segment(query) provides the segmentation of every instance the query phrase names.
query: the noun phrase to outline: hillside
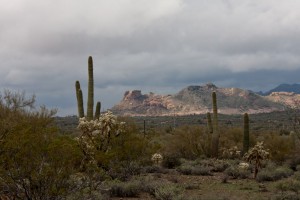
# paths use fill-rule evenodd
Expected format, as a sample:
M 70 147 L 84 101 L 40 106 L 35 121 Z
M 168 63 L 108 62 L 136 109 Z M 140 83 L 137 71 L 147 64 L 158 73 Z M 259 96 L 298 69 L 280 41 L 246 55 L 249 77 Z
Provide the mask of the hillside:
M 259 94 L 265 95 L 269 95 L 274 92 L 292 92 L 296 94 L 300 94 L 300 84 L 280 84 L 280 85 L 271 90 L 264 93 L 262 92 Z
M 142 116 L 146 115 L 149 116 L 178 115 L 201 114 L 211 111 L 211 93 L 215 90 L 217 97 L 219 112 L 225 114 L 238 114 L 246 112 L 251 114 L 258 113 L 266 113 L 274 111 L 281 111 L 287 106 L 295 107 L 295 102 L 299 102 L 300 98 L 300 95 L 292 93 L 273 93 L 268 96 L 261 96 L 251 91 L 238 88 L 220 88 L 211 83 L 201 86 L 188 86 L 177 93 L 172 95 L 159 95 L 154 93 L 144 94 L 139 90 L 126 91 L 122 100 L 110 110 L 119 115 L 138 116 Z

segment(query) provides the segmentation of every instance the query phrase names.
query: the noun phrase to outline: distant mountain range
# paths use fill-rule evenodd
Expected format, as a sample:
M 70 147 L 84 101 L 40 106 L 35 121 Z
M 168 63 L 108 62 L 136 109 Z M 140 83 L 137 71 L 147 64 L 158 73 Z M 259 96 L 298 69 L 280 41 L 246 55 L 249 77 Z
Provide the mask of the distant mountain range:
M 269 91 L 265 92 L 258 92 L 258 94 L 266 96 L 266 95 L 270 95 L 273 92 L 293 92 L 297 94 L 300 94 L 300 84 L 280 84 L 280 85 Z
M 287 107 L 296 107 L 300 101 L 300 94 L 286 91 L 280 88 L 290 88 L 288 87 L 279 86 L 273 89 L 269 95 L 260 95 L 251 91 L 238 88 L 220 88 L 211 83 L 201 86 L 189 86 L 181 90 L 177 94 L 162 95 L 154 94 L 156 93 L 142 94 L 141 90 L 126 91 L 122 100 L 110 110 L 119 115 L 140 116 L 148 115 L 146 116 L 178 115 L 201 114 L 212 111 L 212 106 L 211 93 L 215 90 L 217 97 L 218 109 L 220 113 L 227 114 L 256 113 L 264 113 L 283 110 Z M 300 85 L 295 84 L 295 88 L 298 87 L 300 92 Z

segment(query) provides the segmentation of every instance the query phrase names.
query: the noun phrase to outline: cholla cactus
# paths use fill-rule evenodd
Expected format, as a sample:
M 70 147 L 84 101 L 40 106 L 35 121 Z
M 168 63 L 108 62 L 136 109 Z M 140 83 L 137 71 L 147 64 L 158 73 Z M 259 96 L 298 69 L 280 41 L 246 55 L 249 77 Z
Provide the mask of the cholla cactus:
M 124 129 L 124 122 L 119 122 L 116 116 L 109 111 L 99 117 L 99 119 L 92 120 L 88 120 L 84 117 L 79 119 L 78 129 L 81 130 L 81 134 L 76 140 L 78 141 L 79 145 L 85 156 L 85 161 L 89 161 L 94 160 L 95 153 L 98 151 L 107 152 L 110 147 L 110 141 L 112 136 L 118 136 Z
M 237 146 L 234 146 L 234 147 L 227 149 L 223 149 L 222 156 L 223 158 L 227 158 L 231 159 L 240 158 L 241 151 L 239 150 Z
M 238 167 L 240 170 L 244 170 L 244 171 L 248 170 L 250 165 L 248 164 L 250 163 L 242 162 L 240 163 L 239 163 Z
M 151 159 L 154 163 L 158 165 L 159 164 L 162 162 L 163 158 L 164 157 L 160 154 L 158 153 L 154 153 L 156 154 L 153 154 Z
M 261 167 L 261 161 L 264 160 L 268 159 L 270 154 L 268 149 L 264 149 L 263 142 L 257 142 L 257 144 L 247 152 L 244 156 L 245 160 L 248 162 L 253 162 L 255 163 L 254 178 L 256 178 L 258 171 Z

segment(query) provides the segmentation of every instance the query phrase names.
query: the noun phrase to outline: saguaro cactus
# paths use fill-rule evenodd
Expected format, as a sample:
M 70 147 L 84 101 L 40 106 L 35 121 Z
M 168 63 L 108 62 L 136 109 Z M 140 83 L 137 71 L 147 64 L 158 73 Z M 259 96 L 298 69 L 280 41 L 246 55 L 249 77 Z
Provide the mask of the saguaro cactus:
M 94 97 L 94 87 L 93 70 L 93 61 L 91 56 L 89 56 L 88 61 L 88 91 L 87 108 L 87 120 L 89 121 L 93 119 L 93 115 Z
M 97 102 L 96 106 L 95 115 L 95 119 L 99 119 L 100 115 L 101 107 L 101 102 Z
M 79 81 L 76 81 L 75 85 L 76 91 L 77 102 L 78 108 L 78 112 L 79 118 L 80 118 L 84 117 L 84 113 L 83 100 L 82 90 L 81 90 Z
M 213 92 L 212 94 L 213 112 L 213 126 L 212 143 L 212 157 L 213 157 L 217 158 L 218 156 L 219 137 L 218 119 L 217 105 L 217 101 L 216 92 Z
M 248 152 L 249 148 L 249 117 L 247 113 L 245 113 L 244 116 L 244 134 L 243 138 L 244 136 L 243 141 L 243 149 L 242 153 L 244 154 Z
M 86 116 L 88 121 L 93 120 L 93 116 L 94 96 L 94 87 L 93 68 L 93 60 L 91 56 L 89 56 L 88 61 L 88 89 L 87 108 L 87 114 Z M 79 118 L 85 117 L 84 116 L 83 97 L 82 92 L 79 81 L 77 80 L 75 84 L 77 100 L 78 108 L 78 114 Z M 101 103 L 99 102 L 97 102 L 97 104 L 95 114 L 95 118 L 99 118 L 100 114 L 101 107 Z
M 211 116 L 210 112 L 207 112 L 207 124 L 209 133 L 213 133 L 213 129 Z

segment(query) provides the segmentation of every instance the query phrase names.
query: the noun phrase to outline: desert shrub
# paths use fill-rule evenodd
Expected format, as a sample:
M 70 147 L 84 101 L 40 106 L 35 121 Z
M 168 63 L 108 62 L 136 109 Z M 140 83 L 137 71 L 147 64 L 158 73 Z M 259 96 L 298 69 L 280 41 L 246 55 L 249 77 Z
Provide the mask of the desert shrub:
M 262 181 L 274 181 L 279 180 L 283 178 L 286 178 L 292 175 L 293 174 L 293 170 L 290 169 L 290 168 L 283 166 L 275 168 L 270 168 L 270 167 L 262 169 L 257 175 L 257 181 L 261 182 Z
M 110 175 L 113 179 L 117 179 L 123 181 L 129 180 L 132 176 L 137 175 L 138 175 L 141 173 L 142 169 L 138 162 L 132 161 L 121 161 L 117 163 L 116 162 L 112 162 L 108 171 L 108 175 Z
M 278 181 L 275 185 L 275 187 L 278 191 L 282 192 L 291 191 L 297 193 L 300 189 L 300 181 L 293 179 L 289 178 L 287 179 Z
M 143 172 L 146 173 L 159 173 L 161 171 L 161 167 L 156 165 L 150 165 L 152 166 L 147 166 L 143 167 Z
M 239 178 L 242 179 L 248 178 L 251 173 L 252 172 L 248 169 L 245 169 L 240 167 L 237 165 L 232 165 L 230 166 L 223 172 L 227 175 L 235 179 Z
M 128 123 L 125 119 L 125 124 L 122 128 L 122 133 L 114 137 L 111 137 L 109 141 L 109 148 L 105 151 L 98 150 L 94 152 L 94 157 L 96 161 L 98 166 L 107 170 L 115 168 L 120 168 L 123 163 L 128 163 L 124 166 L 134 163 L 138 163 L 139 166 L 143 166 L 148 165 L 152 163 L 151 158 L 152 154 L 158 150 L 158 145 L 152 143 L 149 138 L 143 137 L 139 132 L 135 125 L 129 120 Z M 120 119 L 124 121 L 124 118 Z
M 280 135 L 277 133 L 272 132 L 270 133 L 264 134 L 264 143 L 266 148 L 269 149 L 270 157 L 270 159 L 275 161 L 277 162 L 281 162 L 281 163 L 288 159 L 290 155 L 294 152 L 294 142 L 292 138 L 292 137 L 284 135 Z
M 162 162 L 162 166 L 169 169 L 172 169 L 180 165 L 181 164 L 180 159 L 181 158 L 177 155 L 171 154 L 166 154 L 165 153 L 164 158 Z
M 66 200 L 72 200 L 85 199 L 89 199 L 106 200 L 110 200 L 110 195 L 108 194 L 103 194 L 101 191 L 97 190 L 90 191 L 86 190 L 82 191 L 78 190 L 70 194 L 66 197 Z
M 157 200 L 173 200 L 181 198 L 180 196 L 182 195 L 184 189 L 174 184 L 164 184 L 166 185 L 161 185 L 161 186 L 155 189 L 155 195 L 154 195 Z
M 222 137 L 220 137 L 220 145 L 219 143 L 220 149 L 229 149 L 235 146 L 237 146 L 240 150 L 242 146 L 243 132 L 241 128 L 227 128 L 222 131 Z
M 229 162 L 232 162 L 227 160 L 213 159 L 198 159 L 194 161 L 201 166 L 205 166 L 210 168 L 212 172 L 222 172 L 229 166 Z
M 0 94 L 0 126 L 0 174 L 2 187 L 6 188 L 6 192 L 13 198 L 22 199 L 46 199 L 63 198 L 68 195 L 73 186 L 69 180 L 71 175 L 78 170 L 82 156 L 76 142 L 71 138 L 66 136 L 62 136 L 52 122 L 56 110 L 49 110 L 44 107 L 38 109 L 34 109 L 34 98 L 26 99 L 24 93 L 13 93 L 6 91 L 3 97 Z
M 274 198 L 274 200 L 300 200 L 300 196 L 294 193 L 281 193 L 280 195 L 276 195 Z
M 238 148 L 237 146 L 234 146 L 228 149 L 224 148 L 221 150 L 222 154 L 222 158 L 229 159 L 237 159 L 241 157 L 241 152 Z
M 297 166 L 300 165 L 300 158 L 299 153 L 295 151 L 294 153 L 290 155 L 290 157 L 286 160 L 285 164 L 286 162 L 286 166 L 287 164 L 291 169 L 296 170 L 298 171 Z
M 137 197 L 140 192 L 142 192 L 142 188 L 140 182 L 135 180 L 131 181 L 125 182 L 118 182 L 111 185 L 111 196 L 114 197 Z
M 187 160 L 182 160 L 182 164 L 178 167 L 177 166 L 177 171 L 183 174 L 188 175 L 204 175 L 202 176 L 209 175 L 207 176 L 212 175 L 212 170 L 216 168 L 214 168 L 214 164 L 216 161 L 215 159 L 203 160 L 198 159 L 193 161 Z
M 177 172 L 178 171 L 183 174 L 186 175 L 191 175 L 192 174 L 192 170 L 195 168 L 193 166 L 185 164 L 182 165 L 177 168 Z
M 211 170 L 211 168 L 204 166 L 199 165 L 193 166 L 185 164 L 182 165 L 177 168 L 177 171 L 185 175 L 203 175 L 201 176 L 208 175 L 212 175 Z
M 147 176 L 148 177 L 142 177 L 144 178 L 140 179 L 140 185 L 142 186 L 142 190 L 147 193 L 149 193 L 149 194 L 154 196 L 155 194 L 156 189 L 160 187 L 165 184 L 167 184 L 162 181 L 158 181 L 160 180 L 153 178 L 155 177 L 151 177 Z
M 182 126 L 184 127 L 179 127 L 174 130 L 172 134 L 170 134 L 166 135 L 163 139 L 163 145 L 162 143 L 164 157 L 165 159 L 165 155 L 176 155 L 178 158 L 195 159 L 201 156 L 208 156 L 210 151 L 210 145 L 209 139 L 210 141 L 210 135 L 206 133 L 205 129 L 202 128 L 197 126 Z
M 299 171 L 295 171 L 297 172 L 294 172 L 293 178 L 296 180 L 300 181 L 300 172 Z

